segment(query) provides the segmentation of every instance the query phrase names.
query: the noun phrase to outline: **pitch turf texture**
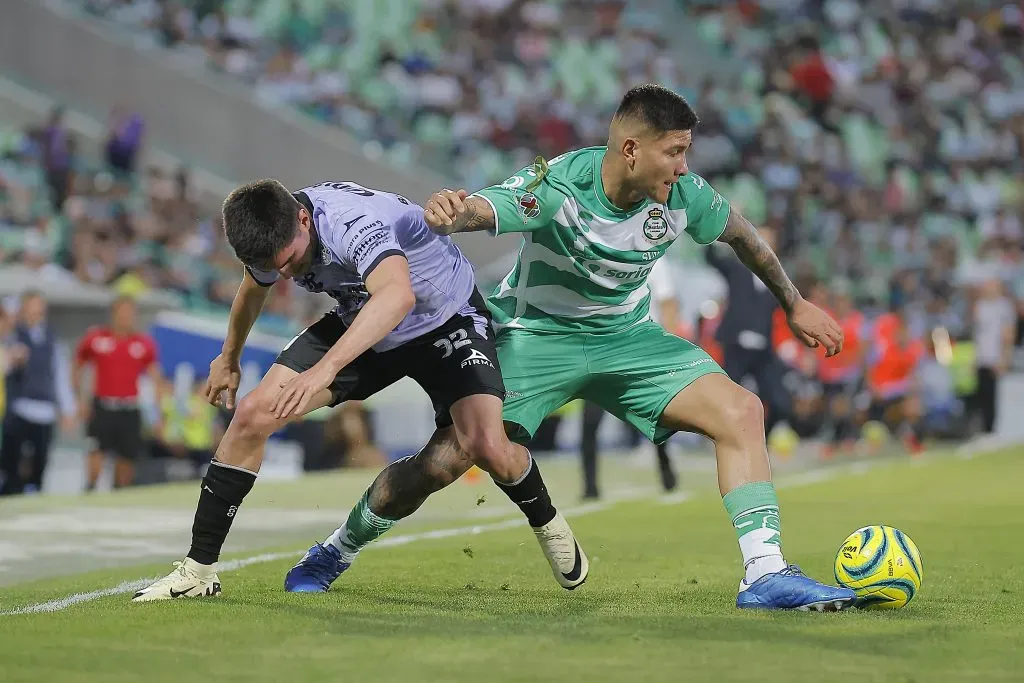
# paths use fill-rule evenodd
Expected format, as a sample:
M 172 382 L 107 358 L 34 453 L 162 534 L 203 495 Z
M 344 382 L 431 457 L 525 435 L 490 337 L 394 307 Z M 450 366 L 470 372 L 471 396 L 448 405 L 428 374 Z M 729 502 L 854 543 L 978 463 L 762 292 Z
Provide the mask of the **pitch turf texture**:
M 390 533 L 398 542 L 367 550 L 328 595 L 283 594 L 282 576 L 309 543 L 326 534 L 370 477 L 366 472 L 323 476 L 296 482 L 260 482 L 239 517 L 240 541 L 230 542 L 227 559 L 253 556 L 258 550 L 288 553 L 283 559 L 258 562 L 222 573 L 222 598 L 132 605 L 126 592 L 84 601 L 54 612 L 14 614 L 10 611 L 165 573 L 175 552 L 151 563 L 119 566 L 83 572 L 101 553 L 82 553 L 83 563 L 33 547 L 20 563 L 8 561 L 0 597 L 0 681 L 120 682 L 126 681 L 446 681 L 826 681 L 1022 681 L 1024 667 L 1024 553 L 1021 542 L 1024 453 L 1019 449 L 965 458 L 939 451 L 914 462 L 899 458 L 800 473 L 793 467 L 778 467 L 786 555 L 816 577 L 832 580 L 833 555 L 845 535 L 868 522 L 892 524 L 913 536 L 924 556 L 924 585 L 914 602 L 902 611 L 825 614 L 740 612 L 733 607 L 738 575 L 739 549 L 711 479 L 710 465 L 686 474 L 687 495 L 666 500 L 644 493 L 651 469 L 608 465 L 603 477 L 623 500 L 603 507 L 578 507 L 569 516 L 593 563 L 589 581 L 572 594 L 556 587 L 528 529 L 514 525 L 518 514 L 491 484 L 461 482 Z M 11 549 L 19 522 L 57 554 L 62 541 L 90 543 L 81 530 L 30 531 L 55 520 L 118 514 L 128 528 L 161 512 L 174 522 L 162 531 L 181 549 L 196 492 L 193 484 L 89 498 L 29 499 L 0 505 L 0 548 Z M 574 462 L 551 462 L 544 467 L 557 503 L 573 509 L 578 484 Z M 293 515 L 297 532 L 275 526 L 263 536 L 241 523 L 247 513 L 254 518 Z M 31 558 L 45 579 L 20 581 Z M 425 529 L 460 529 L 451 533 L 422 538 Z

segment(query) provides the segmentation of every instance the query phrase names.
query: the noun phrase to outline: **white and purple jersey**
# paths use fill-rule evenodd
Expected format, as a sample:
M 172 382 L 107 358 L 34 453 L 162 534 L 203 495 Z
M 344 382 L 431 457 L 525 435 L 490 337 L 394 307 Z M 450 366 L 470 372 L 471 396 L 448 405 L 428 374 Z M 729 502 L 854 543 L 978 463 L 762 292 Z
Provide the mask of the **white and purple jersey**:
M 434 330 L 457 314 L 470 315 L 477 321 L 478 331 L 486 337 L 487 322 L 469 301 L 475 291 L 475 279 L 471 264 L 449 237 L 436 235 L 425 223 L 421 207 L 396 194 L 370 189 L 351 182 L 324 182 L 293 194 L 310 213 L 315 227 L 314 255 L 310 272 L 294 281 L 303 288 L 314 293 L 326 292 L 339 303 L 334 311 L 348 326 L 369 297 L 364 281 L 381 261 L 394 254 L 407 258 L 411 282 L 416 301 L 414 307 L 390 334 L 372 348 L 377 352 L 386 351 Z M 250 274 L 260 285 L 269 286 L 278 279 L 279 273 L 246 267 Z

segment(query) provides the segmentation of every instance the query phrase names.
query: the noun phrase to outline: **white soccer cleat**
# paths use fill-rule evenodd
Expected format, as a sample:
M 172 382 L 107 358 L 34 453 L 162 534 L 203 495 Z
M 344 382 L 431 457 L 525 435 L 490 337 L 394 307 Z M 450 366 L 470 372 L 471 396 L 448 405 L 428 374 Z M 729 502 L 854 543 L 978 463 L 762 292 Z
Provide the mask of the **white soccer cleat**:
M 132 602 L 140 602 L 166 600 L 188 597 L 214 597 L 221 594 L 221 585 L 218 577 L 213 567 L 200 564 L 187 557 L 183 561 L 174 563 L 175 568 L 170 574 L 134 594 Z
M 544 526 L 533 529 L 540 545 L 551 566 L 556 581 L 564 588 L 571 591 L 585 582 L 589 571 L 589 561 L 579 546 L 567 522 L 561 514 L 557 513 L 555 517 Z

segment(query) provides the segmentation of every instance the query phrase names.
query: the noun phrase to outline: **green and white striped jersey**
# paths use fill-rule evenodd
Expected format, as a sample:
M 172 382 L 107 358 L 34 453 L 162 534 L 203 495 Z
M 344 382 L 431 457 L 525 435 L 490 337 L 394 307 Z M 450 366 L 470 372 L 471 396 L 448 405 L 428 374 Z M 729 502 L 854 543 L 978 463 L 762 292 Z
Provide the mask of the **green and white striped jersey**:
M 502 183 L 474 193 L 488 201 L 494 210 L 497 233 L 523 232 L 524 238 L 517 262 L 487 300 L 497 328 L 520 328 L 541 332 L 602 332 L 623 329 L 648 318 L 650 295 L 646 279 L 654 264 L 684 230 L 698 244 L 710 244 L 724 231 L 730 210 L 729 203 L 702 178 L 694 173 L 681 177 L 672 189 L 666 206 L 646 200 L 626 212 L 614 206 L 605 194 L 599 174 L 606 147 L 592 147 L 566 153 L 546 164 L 542 159 Z

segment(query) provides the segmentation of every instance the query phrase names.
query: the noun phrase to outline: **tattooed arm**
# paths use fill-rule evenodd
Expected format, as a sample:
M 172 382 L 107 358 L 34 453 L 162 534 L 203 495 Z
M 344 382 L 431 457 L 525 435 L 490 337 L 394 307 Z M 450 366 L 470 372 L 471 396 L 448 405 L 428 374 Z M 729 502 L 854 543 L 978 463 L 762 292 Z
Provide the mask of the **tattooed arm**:
M 442 235 L 446 235 L 461 232 L 471 232 L 483 230 L 494 231 L 496 226 L 495 214 L 490 202 L 480 197 L 468 196 L 465 190 L 443 190 L 431 196 L 425 206 L 424 214 L 426 221 L 433 231 Z
M 730 245 L 747 268 L 761 279 L 778 301 L 786 314 L 789 327 L 804 344 L 812 348 L 821 345 L 826 349 L 826 356 L 832 356 L 842 350 L 843 334 L 841 328 L 827 313 L 803 298 L 784 270 L 777 256 L 755 227 L 735 209 L 731 209 L 726 228 L 718 240 Z
M 726 227 L 719 240 L 731 246 L 739 258 L 771 291 L 785 312 L 789 314 L 802 298 L 799 292 L 784 270 L 777 256 L 770 246 L 761 236 L 756 228 L 733 207 L 730 212 Z

